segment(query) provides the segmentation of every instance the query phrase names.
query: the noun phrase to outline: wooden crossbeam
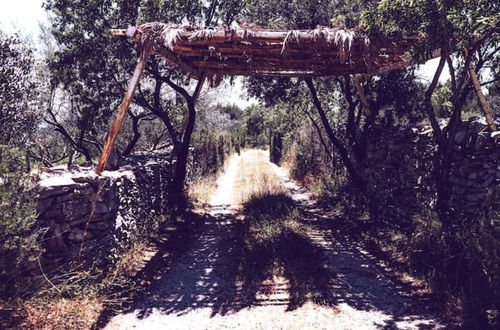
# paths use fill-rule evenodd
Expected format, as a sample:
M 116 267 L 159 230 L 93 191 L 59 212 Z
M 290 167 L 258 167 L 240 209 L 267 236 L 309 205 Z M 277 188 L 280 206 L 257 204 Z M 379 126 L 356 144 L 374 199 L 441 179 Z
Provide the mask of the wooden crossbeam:
M 146 45 L 142 51 L 141 55 L 136 66 L 127 90 L 118 109 L 116 117 L 109 134 L 95 171 L 97 175 L 100 175 L 106 167 L 108 161 L 117 139 L 120 130 L 123 124 L 129 106 L 142 75 L 146 65 L 149 56 L 150 48 Z
M 154 39 L 152 54 L 164 58 L 171 68 L 178 70 L 198 79 L 202 72 L 207 72 L 209 76 L 239 75 L 294 76 L 298 77 L 309 76 L 333 76 L 343 74 L 379 74 L 413 64 L 405 56 L 414 44 L 426 37 L 421 34 L 370 35 L 369 43 L 362 31 L 330 28 L 312 30 L 278 31 L 259 29 L 197 28 L 190 26 L 174 26 L 158 23 L 147 23 L 137 27 L 130 27 L 126 30 L 120 29 L 111 30 L 113 35 L 126 36 L 137 46 L 141 45 L 143 39 L 149 36 Z M 167 45 L 162 38 L 164 33 L 172 33 L 174 40 Z M 348 38 L 343 42 L 327 41 L 337 37 L 336 33 L 345 34 L 339 36 Z
M 110 30 L 113 36 L 126 36 L 142 52 L 117 113 L 96 169 L 96 174 L 101 174 L 105 168 L 118 136 L 134 93 L 145 68 L 148 57 L 153 55 L 162 57 L 174 68 L 182 71 L 195 78 L 202 80 L 208 77 L 213 85 L 218 84 L 224 75 L 236 75 L 272 77 L 303 77 L 308 78 L 324 76 L 336 76 L 346 74 L 379 74 L 414 64 L 413 60 L 406 59 L 405 54 L 418 42 L 427 36 L 420 34 L 403 34 L 396 36 L 371 35 L 369 44 L 364 35 L 355 30 L 347 31 L 336 29 L 288 31 L 254 30 L 217 28 L 213 29 L 195 29 L 191 27 L 180 27 L 174 41 L 166 46 L 162 34 L 163 29 L 177 28 L 159 23 L 147 23 L 138 27 Z M 339 31 L 350 37 L 348 42 L 328 42 L 327 37 Z M 355 84 L 363 100 L 364 96 L 362 88 L 355 75 Z M 194 99 L 198 96 L 200 90 L 196 89 Z M 367 113 L 370 108 L 364 103 Z M 472 80 L 475 73 L 471 72 Z

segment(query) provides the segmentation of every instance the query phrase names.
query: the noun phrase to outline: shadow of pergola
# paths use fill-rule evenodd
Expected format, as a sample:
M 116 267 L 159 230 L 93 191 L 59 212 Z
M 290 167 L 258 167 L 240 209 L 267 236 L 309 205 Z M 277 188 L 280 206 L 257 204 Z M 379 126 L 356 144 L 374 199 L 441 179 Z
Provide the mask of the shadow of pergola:
M 346 237 L 338 236 L 333 228 L 335 221 L 324 214 L 313 205 L 300 205 L 303 210 L 302 221 L 309 224 L 314 228 L 307 237 L 291 234 L 284 236 L 278 246 L 283 249 L 287 249 L 286 253 L 277 253 L 277 260 L 272 258 L 263 251 L 255 251 L 254 262 L 249 264 L 244 254 L 242 233 L 245 229 L 243 222 L 236 219 L 234 212 L 228 211 L 228 205 L 214 208 L 197 231 L 192 231 L 190 235 L 174 238 L 160 250 L 142 272 L 148 276 L 147 284 L 122 313 L 134 313 L 138 319 L 148 318 L 153 312 L 181 316 L 198 309 L 210 309 L 211 316 L 232 314 L 246 308 L 257 306 L 284 306 L 286 311 L 293 311 L 309 301 L 334 310 L 342 302 L 357 310 L 368 311 L 378 311 L 390 316 L 386 323 L 373 326 L 380 328 L 397 328 L 396 322 L 403 320 L 421 320 L 429 301 L 427 296 L 415 296 L 413 287 L 391 278 L 389 270 L 377 265 L 375 257 L 366 252 L 361 244 Z M 272 262 L 278 262 L 283 269 L 284 281 L 278 283 L 265 271 Z M 421 329 L 432 328 L 428 323 L 417 323 L 416 327 Z

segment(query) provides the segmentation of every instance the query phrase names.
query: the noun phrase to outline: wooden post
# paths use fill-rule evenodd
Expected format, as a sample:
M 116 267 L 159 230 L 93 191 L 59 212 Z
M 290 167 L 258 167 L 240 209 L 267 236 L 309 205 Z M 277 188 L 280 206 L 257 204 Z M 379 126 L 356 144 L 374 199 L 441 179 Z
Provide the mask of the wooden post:
M 480 83 L 474 68 L 472 61 L 470 61 L 467 69 L 475 92 L 481 109 L 485 117 L 487 125 L 490 131 L 496 131 L 496 127 L 494 123 L 493 118 L 490 107 L 483 94 L 481 88 Z M 464 47 L 464 54 L 466 58 L 468 55 L 468 49 Z
M 105 144 L 100 158 L 95 171 L 97 175 L 100 175 L 104 170 L 117 139 L 120 130 L 123 124 L 123 122 L 126 116 L 127 110 L 132 99 L 136 88 L 140 80 L 149 56 L 150 48 L 147 42 L 144 45 L 142 52 L 134 71 L 127 90 L 119 107 L 116 117 Z
M 496 127 L 494 123 L 493 118 L 490 107 L 483 94 L 480 85 L 477 75 L 471 62 L 468 67 L 468 71 L 477 97 L 482 111 L 485 117 L 487 125 L 490 131 L 496 131 Z

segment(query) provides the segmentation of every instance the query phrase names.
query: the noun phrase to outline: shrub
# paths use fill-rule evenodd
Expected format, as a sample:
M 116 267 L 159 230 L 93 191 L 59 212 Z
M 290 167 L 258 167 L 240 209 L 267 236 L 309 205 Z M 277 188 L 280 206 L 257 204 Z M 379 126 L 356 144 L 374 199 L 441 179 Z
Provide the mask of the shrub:
M 41 230 L 35 226 L 36 215 L 35 208 L 35 192 L 32 186 L 31 178 L 24 171 L 24 162 L 18 149 L 8 149 L 4 146 L 0 146 L 0 284 L 0 296 L 5 299 L 20 292 L 22 288 L 18 287 L 19 276 L 23 265 L 30 261 L 36 260 L 41 251 L 39 240 Z

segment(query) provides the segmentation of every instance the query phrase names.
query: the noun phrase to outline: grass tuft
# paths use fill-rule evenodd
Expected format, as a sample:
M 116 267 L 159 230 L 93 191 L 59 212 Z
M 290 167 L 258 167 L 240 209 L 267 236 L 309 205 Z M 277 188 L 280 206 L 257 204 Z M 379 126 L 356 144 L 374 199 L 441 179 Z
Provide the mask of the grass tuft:
M 206 176 L 197 178 L 191 183 L 189 187 L 188 194 L 192 201 L 196 205 L 200 205 L 201 207 L 205 207 L 209 204 L 209 200 L 216 190 L 217 186 L 217 175 L 208 175 Z
M 269 157 L 268 152 L 261 150 L 247 150 L 241 154 L 238 173 L 234 183 L 235 199 L 237 203 L 245 203 L 257 197 L 263 197 L 278 194 L 286 194 L 286 189 L 281 180 L 272 167 L 272 165 L 268 160 Z
M 103 307 L 102 301 L 95 295 L 79 295 L 72 298 L 59 297 L 50 299 L 42 298 L 32 299 L 24 305 L 24 311 L 25 317 L 23 322 L 19 328 L 25 329 L 90 329 L 100 314 Z

